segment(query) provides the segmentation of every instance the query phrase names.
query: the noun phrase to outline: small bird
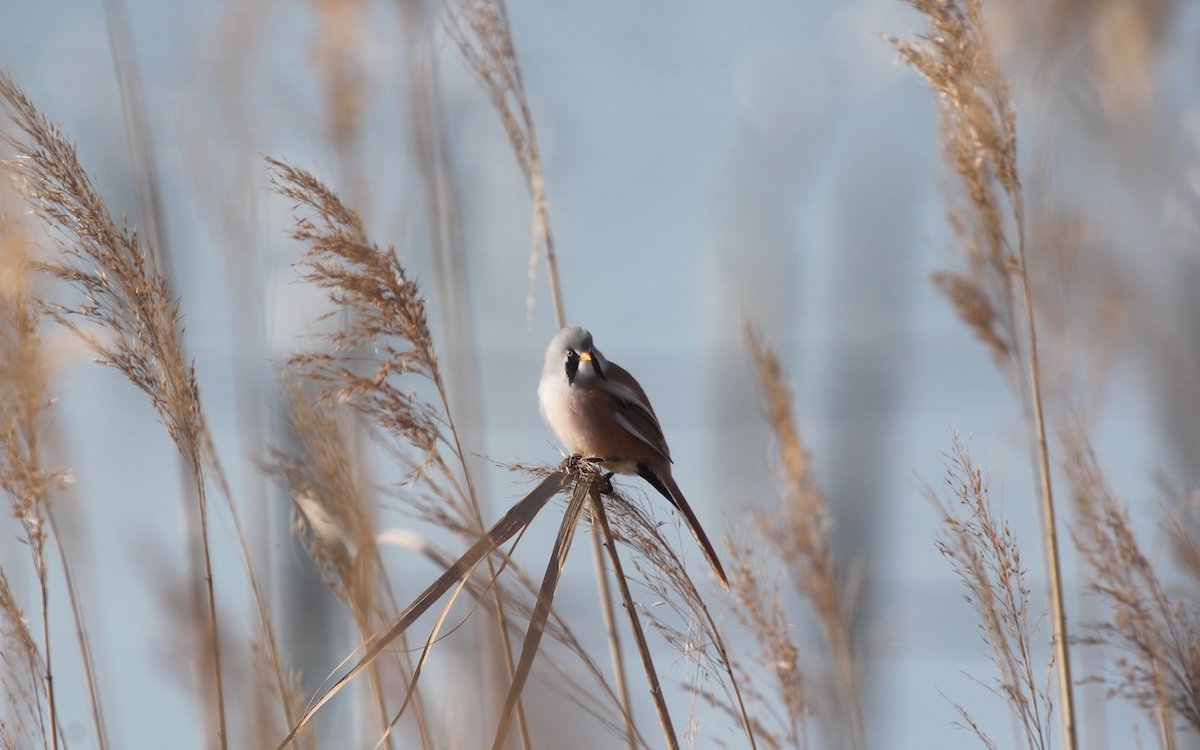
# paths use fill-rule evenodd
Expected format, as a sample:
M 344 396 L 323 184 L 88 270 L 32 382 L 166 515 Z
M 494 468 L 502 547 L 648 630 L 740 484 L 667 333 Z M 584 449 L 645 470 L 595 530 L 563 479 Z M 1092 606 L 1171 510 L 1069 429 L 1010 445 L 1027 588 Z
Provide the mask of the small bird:
M 538 391 L 540 411 L 545 422 L 568 450 L 613 472 L 641 476 L 680 511 L 723 587 L 728 589 L 728 580 L 715 551 L 671 474 L 670 452 L 657 417 L 643 389 L 628 372 L 605 358 L 594 346 L 591 333 L 580 327 L 565 327 L 555 335 L 548 346 Z

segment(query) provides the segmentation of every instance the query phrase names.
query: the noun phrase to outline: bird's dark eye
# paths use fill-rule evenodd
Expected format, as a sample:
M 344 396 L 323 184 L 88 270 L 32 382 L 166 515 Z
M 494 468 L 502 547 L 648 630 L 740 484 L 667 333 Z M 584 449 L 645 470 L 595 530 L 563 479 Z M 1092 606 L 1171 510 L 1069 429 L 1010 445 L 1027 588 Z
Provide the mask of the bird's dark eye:
M 569 360 L 577 359 L 579 355 L 573 350 L 567 350 L 566 354 Z

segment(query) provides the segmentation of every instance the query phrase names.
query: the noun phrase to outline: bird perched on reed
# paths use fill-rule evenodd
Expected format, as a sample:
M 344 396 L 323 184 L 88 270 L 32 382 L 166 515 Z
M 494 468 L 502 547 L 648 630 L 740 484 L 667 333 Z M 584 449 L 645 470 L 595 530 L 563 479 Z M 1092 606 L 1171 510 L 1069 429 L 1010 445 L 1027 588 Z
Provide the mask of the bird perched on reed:
M 728 580 L 714 549 L 672 475 L 670 453 L 659 422 L 642 387 L 626 370 L 608 360 L 594 347 L 592 335 L 582 327 L 567 327 L 557 332 L 548 346 L 538 390 L 539 405 L 543 419 L 568 450 L 613 472 L 641 476 L 680 511 L 722 586 L 728 589 Z

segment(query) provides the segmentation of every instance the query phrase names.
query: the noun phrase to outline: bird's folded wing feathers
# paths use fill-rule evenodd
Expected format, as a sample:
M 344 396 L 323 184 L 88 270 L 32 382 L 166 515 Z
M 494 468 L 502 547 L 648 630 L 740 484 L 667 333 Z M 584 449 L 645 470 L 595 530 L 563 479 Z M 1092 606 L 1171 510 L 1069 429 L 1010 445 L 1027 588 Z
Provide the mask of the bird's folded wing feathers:
M 670 462 L 670 453 L 660 425 L 644 391 L 628 372 L 610 362 L 608 378 L 600 387 L 621 407 L 614 417 L 620 426 Z

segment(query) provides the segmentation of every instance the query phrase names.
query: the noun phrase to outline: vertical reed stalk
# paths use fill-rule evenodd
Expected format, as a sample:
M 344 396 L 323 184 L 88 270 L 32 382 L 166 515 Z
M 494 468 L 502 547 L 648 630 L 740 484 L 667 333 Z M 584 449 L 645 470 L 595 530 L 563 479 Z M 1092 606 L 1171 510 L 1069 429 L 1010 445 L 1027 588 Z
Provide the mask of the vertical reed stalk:
M 1028 364 L 1030 383 L 1030 394 L 1035 425 L 1044 545 L 1050 581 L 1053 636 L 1059 687 L 1060 711 L 1065 750 L 1075 750 L 1077 743 L 1073 689 L 1065 608 L 1063 599 L 1059 544 L 1056 529 L 1056 517 L 1050 473 L 1050 464 L 1041 391 L 1041 375 L 1038 359 L 1037 339 L 1033 305 L 1025 259 L 1025 244 L 1023 234 L 1019 242 L 1020 276 L 1022 285 L 1027 335 L 1029 344 Z
M 639 617 L 629 589 L 620 559 L 597 485 L 593 482 L 589 488 L 594 519 L 598 526 L 604 539 L 604 546 L 608 553 L 614 569 L 614 574 L 626 611 L 647 679 L 649 690 L 665 741 L 670 750 L 679 750 L 679 745 Z

